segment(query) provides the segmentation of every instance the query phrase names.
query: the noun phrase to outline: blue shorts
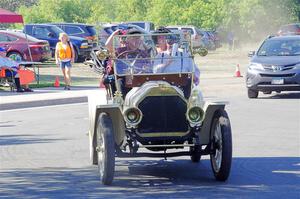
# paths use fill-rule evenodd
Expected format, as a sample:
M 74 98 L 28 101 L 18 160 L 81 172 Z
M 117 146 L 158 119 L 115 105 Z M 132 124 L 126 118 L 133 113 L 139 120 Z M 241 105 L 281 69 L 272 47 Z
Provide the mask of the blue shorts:
M 8 77 L 15 77 L 17 74 L 17 72 L 13 70 L 6 69 L 5 72 L 5 76 Z
M 72 67 L 71 62 L 72 61 L 65 61 L 67 62 L 61 61 L 60 63 L 60 67 L 63 69 L 65 69 L 65 67 L 70 68 Z

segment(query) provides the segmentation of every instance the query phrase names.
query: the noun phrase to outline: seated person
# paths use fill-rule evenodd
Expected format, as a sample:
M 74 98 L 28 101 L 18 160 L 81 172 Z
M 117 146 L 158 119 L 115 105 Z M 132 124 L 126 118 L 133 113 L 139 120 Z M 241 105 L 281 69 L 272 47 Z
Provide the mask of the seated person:
M 157 51 L 158 53 L 153 64 L 153 72 L 156 73 L 171 73 L 188 72 L 192 72 L 194 66 L 195 70 L 194 82 L 197 86 L 199 84 L 199 80 L 200 72 L 198 68 L 195 64 L 191 56 L 188 52 L 178 48 L 178 43 L 172 43 L 167 41 L 167 35 L 156 35 L 153 39 L 155 40 L 154 41 L 157 45 Z M 167 32 L 162 32 L 165 33 L 169 33 Z M 161 33 L 161 30 L 160 32 L 157 33 Z
M 138 30 L 134 29 L 124 30 L 119 29 L 112 33 L 112 35 L 108 39 L 106 44 L 106 48 L 111 52 L 115 52 L 116 57 L 118 74 L 124 74 L 128 73 L 129 66 L 134 68 L 134 73 L 148 73 L 153 71 L 149 68 L 150 62 L 147 58 L 150 58 L 150 53 L 151 49 L 148 49 L 144 42 L 139 34 L 143 33 Z M 125 37 L 119 36 L 119 46 L 113 49 L 113 37 L 116 35 L 123 35 Z M 127 37 L 125 35 L 129 35 Z
M 148 73 L 152 72 L 150 60 L 150 51 L 153 49 L 148 49 L 144 42 L 139 34 L 143 33 L 133 28 L 124 30 L 123 29 L 119 29 L 112 33 L 112 34 L 108 39 L 106 43 L 106 48 L 111 52 L 115 53 L 116 60 L 109 60 L 107 67 L 107 73 L 104 78 L 104 82 L 113 82 L 111 77 L 112 75 L 114 79 L 113 63 L 116 66 L 117 74 L 122 75 L 128 74 Z M 125 81 L 129 79 L 126 77 L 121 77 L 117 80 L 122 90 L 123 96 L 131 89 L 125 87 Z M 115 43 L 119 44 L 116 48 L 113 43 L 114 37 L 114 36 L 118 35 L 125 35 L 119 37 L 119 41 Z M 111 84 L 113 89 L 113 94 L 115 91 L 115 86 Z M 105 80 L 109 79 L 110 81 Z M 132 69 L 132 71 L 129 70 Z
M 17 90 L 17 92 L 33 92 L 33 90 L 29 88 L 28 84 L 24 85 L 25 87 L 24 89 L 21 87 L 20 80 L 19 76 L 18 71 L 20 68 L 19 64 L 16 62 L 6 57 L 4 57 L 0 56 L 0 67 L 5 69 L 5 75 L 6 77 L 10 77 L 14 78 L 14 82 Z

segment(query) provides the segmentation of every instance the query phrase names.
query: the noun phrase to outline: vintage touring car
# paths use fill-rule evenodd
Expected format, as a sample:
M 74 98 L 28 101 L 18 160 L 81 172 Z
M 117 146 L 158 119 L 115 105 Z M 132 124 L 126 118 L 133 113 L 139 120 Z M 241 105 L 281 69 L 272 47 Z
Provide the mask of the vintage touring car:
M 113 43 L 108 49 L 100 48 L 94 50 L 91 56 L 92 60 L 87 63 L 102 75 L 106 90 L 105 100 L 101 100 L 97 97 L 89 96 L 89 114 L 90 124 L 89 131 L 91 164 L 98 165 L 101 182 L 106 185 L 112 184 L 114 176 L 116 157 L 159 157 L 163 158 L 179 156 L 190 156 L 192 162 L 199 162 L 202 155 L 210 155 L 212 170 L 217 181 L 226 181 L 230 173 L 232 154 L 232 143 L 230 122 L 225 109 L 225 102 L 205 102 L 196 81 L 199 76 L 198 71 L 194 63 L 192 49 L 187 46 L 180 36 L 172 34 L 141 34 L 140 33 L 126 34 L 113 36 Z M 167 48 L 162 50 L 158 48 L 158 38 L 166 40 Z M 111 71 L 107 72 L 110 65 Z

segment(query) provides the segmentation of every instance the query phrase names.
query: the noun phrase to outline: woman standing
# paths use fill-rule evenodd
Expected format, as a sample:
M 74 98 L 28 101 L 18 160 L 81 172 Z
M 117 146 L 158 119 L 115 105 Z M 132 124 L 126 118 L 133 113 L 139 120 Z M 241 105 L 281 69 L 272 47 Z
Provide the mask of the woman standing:
M 59 65 L 63 73 L 65 85 L 66 85 L 64 89 L 66 90 L 70 90 L 71 78 L 71 70 L 72 64 L 74 61 L 74 50 L 72 45 L 69 41 L 69 38 L 67 34 L 65 33 L 60 33 L 59 38 L 60 42 L 57 43 L 55 53 L 56 64 Z

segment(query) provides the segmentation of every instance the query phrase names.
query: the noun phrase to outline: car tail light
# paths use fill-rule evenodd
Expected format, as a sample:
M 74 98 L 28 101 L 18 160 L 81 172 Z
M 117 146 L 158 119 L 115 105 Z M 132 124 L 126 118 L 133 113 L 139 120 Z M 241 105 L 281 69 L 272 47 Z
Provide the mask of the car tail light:
M 38 44 L 33 44 L 28 46 L 31 48 L 43 48 L 44 45 Z

